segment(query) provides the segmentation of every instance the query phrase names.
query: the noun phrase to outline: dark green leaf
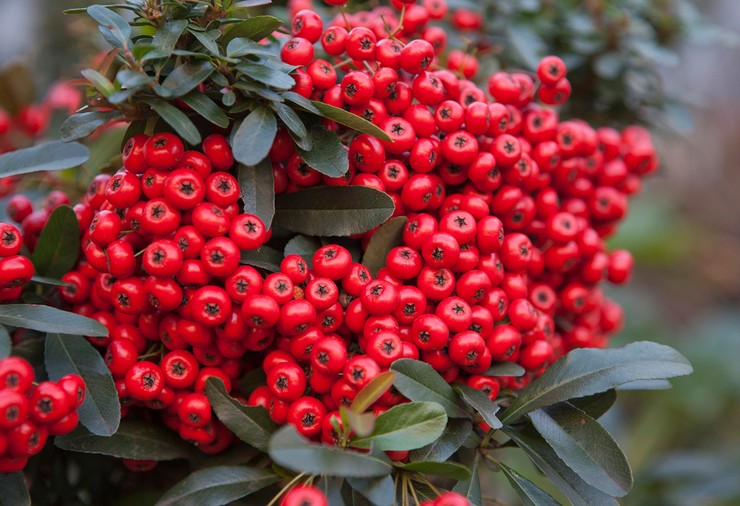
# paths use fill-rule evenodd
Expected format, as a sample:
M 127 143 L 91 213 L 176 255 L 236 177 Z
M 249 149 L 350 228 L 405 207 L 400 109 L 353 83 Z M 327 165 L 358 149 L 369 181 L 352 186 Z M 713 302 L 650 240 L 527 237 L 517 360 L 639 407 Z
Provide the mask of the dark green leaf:
M 409 458 L 412 462 L 423 461 L 428 461 L 443 462 L 448 460 L 454 453 L 458 451 L 472 431 L 472 424 L 470 420 L 462 419 L 450 419 L 446 428 L 442 435 L 434 442 L 424 447 L 410 452 Z
M 92 85 L 94 88 L 107 98 L 111 96 L 116 91 L 116 87 L 111 81 L 94 69 L 85 69 L 80 72 Z
M 239 438 L 259 450 L 266 451 L 271 434 L 277 429 L 276 425 L 272 422 L 266 409 L 260 406 L 245 406 L 228 394 L 222 382 L 216 379 L 210 379 L 206 386 L 206 393 L 213 409 L 220 421 L 230 429 Z
M 442 435 L 447 423 L 447 416 L 443 406 L 433 402 L 412 402 L 395 406 L 378 416 L 375 421 L 375 428 L 371 436 L 354 439 L 352 445 L 360 448 L 372 446 L 374 449 L 400 451 L 420 448 L 435 441 Z
M 666 390 L 672 388 L 672 384 L 666 380 L 644 380 L 642 381 L 637 381 L 628 383 L 621 385 L 616 388 L 617 391 L 649 390 Z
M 289 91 L 282 94 L 283 98 L 288 101 L 300 107 L 305 110 L 314 114 L 320 115 L 320 111 L 316 108 L 310 100 L 292 91 Z
M 361 493 L 352 488 L 346 480 L 344 480 L 341 492 L 341 502 L 337 502 L 337 504 L 344 506 L 377 506 L 371 502 Z M 331 504 L 332 506 L 336 503 L 333 502 Z
M 64 142 L 69 142 L 86 137 L 91 134 L 100 127 L 112 120 L 121 117 L 120 111 L 94 111 L 92 112 L 86 112 L 75 114 L 66 119 L 61 127 L 60 134 L 60 139 Z
M 0 506 L 31 506 L 31 499 L 25 481 L 23 472 L 17 472 L 13 473 L 0 473 L 0 491 L 3 491 L 0 495 Z
M 624 454 L 612 437 L 599 423 L 582 411 L 565 402 L 550 407 L 533 411 L 528 415 L 534 427 L 553 449 L 563 462 L 580 476 L 585 482 L 609 495 L 623 497 L 631 489 L 633 481 L 631 470 Z
M 285 256 L 296 254 L 302 257 L 308 264 L 310 269 L 312 266 L 312 259 L 315 252 L 322 247 L 321 241 L 314 237 L 310 237 L 302 235 L 297 235 L 288 241 L 285 246 L 284 253 Z
M 268 246 L 263 246 L 256 250 L 242 251 L 240 261 L 243 264 L 251 265 L 272 272 L 279 272 L 283 257 L 282 253 Z
M 188 30 L 203 46 L 212 56 L 220 56 L 219 47 L 215 40 L 221 35 L 219 30 L 203 31 L 193 29 L 189 28 Z
M 559 503 L 529 480 L 525 478 L 515 471 L 502 463 L 498 463 L 500 468 L 508 480 L 523 502 L 524 506 L 559 506 Z
M 90 433 L 81 427 L 76 428 L 73 432 L 55 439 L 55 445 L 61 449 L 78 452 L 108 455 L 120 458 L 163 461 L 184 458 L 189 459 L 195 455 L 194 447 L 178 437 L 179 436 L 160 425 L 141 420 L 126 418 L 121 421 L 118 431 L 110 437 L 97 436 Z
M 471 478 L 471 473 L 469 469 L 462 464 L 455 462 L 440 462 L 429 461 L 425 462 L 412 462 L 398 466 L 403 470 L 429 475 L 439 476 L 456 480 L 467 480 Z
M 617 396 L 616 392 L 613 390 L 608 390 L 605 392 L 570 400 L 569 403 L 595 419 L 599 418 L 609 410 L 616 400 Z
M 263 106 L 259 106 L 253 110 L 241 123 L 233 136 L 232 145 L 233 153 L 236 160 L 244 165 L 251 166 L 257 165 L 266 158 L 270 150 L 277 131 L 277 122 L 275 116 L 271 110 Z
M 344 187 L 319 187 L 303 189 L 292 193 L 277 195 L 276 200 L 276 212 L 273 224 L 294 232 L 317 236 L 347 236 L 365 232 L 385 222 L 394 212 L 393 200 L 385 193 L 371 188 L 360 186 L 346 186 Z
M 209 61 L 194 61 L 180 65 L 173 70 L 162 83 L 160 87 L 155 88 L 159 95 L 167 98 L 172 97 L 180 97 L 186 94 L 195 88 L 212 74 L 214 69 Z
M 618 506 L 617 500 L 589 485 L 562 461 L 555 452 L 530 425 L 521 430 L 504 429 L 517 445 L 524 450 L 537 467 L 562 491 L 574 506 L 590 506 L 595 504 L 607 506 Z
M 180 19 L 167 21 L 157 32 L 152 40 L 152 44 L 156 49 L 149 52 L 143 57 L 143 61 L 162 58 L 169 58 L 176 45 L 177 41 L 188 24 L 187 19 Z
M 414 401 L 426 401 L 435 402 L 442 405 L 450 418 L 468 418 L 469 414 L 459 403 L 458 397 L 448 383 L 427 363 L 411 359 L 400 359 L 393 363 L 391 368 L 397 375 L 394 385 L 403 395 Z
M 274 53 L 260 44 L 250 39 L 241 37 L 243 38 L 235 38 L 229 41 L 226 50 L 227 57 L 239 57 L 247 55 L 269 56 L 274 56 Z
M 258 41 L 272 34 L 278 28 L 282 25 L 282 21 L 277 18 L 270 16 L 255 16 L 233 26 L 221 39 L 222 44 L 227 44 L 232 40 L 239 37 L 250 39 L 254 41 Z
M 491 376 L 511 376 L 518 377 L 523 376 L 526 372 L 524 368 L 517 364 L 512 362 L 502 362 L 500 363 L 495 363 L 483 374 Z
M 188 143 L 192 145 L 200 144 L 201 140 L 201 136 L 198 130 L 186 114 L 176 107 L 165 101 L 160 99 L 149 99 L 144 101 L 168 124 Z
M 390 474 L 392 469 L 388 460 L 382 458 L 356 452 L 349 450 L 315 444 L 300 436 L 292 425 L 286 425 L 272 435 L 269 445 L 269 456 L 278 464 L 296 472 L 305 472 L 313 474 L 325 474 L 334 476 L 367 478 L 384 476 Z
M 250 395 L 257 387 L 266 385 L 266 375 L 262 369 L 263 368 L 256 368 L 251 371 L 243 375 L 239 380 L 239 391 L 246 396 Z
M 125 69 L 118 71 L 115 79 L 123 86 L 127 88 L 133 88 L 135 89 L 154 81 L 152 77 L 147 74 Z
M 374 277 L 380 269 L 385 266 L 386 257 L 390 250 L 402 244 L 403 230 L 408 219 L 406 216 L 399 216 L 389 220 L 378 228 L 373 234 L 369 242 L 362 258 L 362 262 L 370 271 Z
M 78 259 L 80 247 L 80 229 L 75 212 L 68 206 L 60 206 L 53 211 L 46 224 L 42 230 L 31 258 L 37 275 L 59 278 L 74 267 Z
M 180 98 L 185 103 L 201 116 L 210 122 L 222 128 L 228 128 L 230 120 L 224 111 L 206 95 L 196 90 Z
M 0 359 L 8 357 L 10 353 L 12 347 L 12 343 L 11 338 L 7 330 L 4 326 L 0 325 Z
M 293 109 L 282 103 L 273 103 L 272 105 L 278 116 L 286 126 L 293 137 L 296 143 L 302 150 L 311 150 L 314 142 L 313 136 L 309 136 L 308 131 L 298 115 Z
M 374 378 L 358 392 L 349 408 L 356 413 L 363 413 L 366 411 L 391 388 L 395 380 L 396 374 L 392 371 L 385 371 Z
M 98 436 L 109 436 L 115 433 L 118 428 L 121 416 L 119 400 L 112 376 L 101 355 L 85 338 L 75 335 L 66 335 L 51 333 L 47 335 L 45 343 L 45 367 L 50 380 L 56 381 L 63 376 L 69 374 L 75 374 L 81 377 L 85 382 L 87 389 L 86 395 L 83 403 L 78 410 L 80 422 L 91 433 Z
M 238 170 L 238 179 L 241 190 L 241 196 L 244 206 L 244 212 L 258 216 L 269 230 L 275 213 L 275 203 L 274 180 L 271 164 L 267 160 L 263 160 L 261 163 L 251 166 L 240 164 Z
M 122 49 L 127 46 L 131 35 L 131 28 L 128 22 L 124 18 L 107 8 L 100 5 L 93 5 L 87 8 L 87 13 L 102 26 L 98 27 L 106 40 L 114 46 Z
M 270 68 L 266 66 L 255 63 L 243 63 L 238 65 L 235 69 L 254 80 L 274 88 L 284 90 L 289 90 L 295 86 L 295 80 L 289 75 L 284 72 Z
M 340 108 L 331 105 L 316 101 L 312 101 L 312 105 L 320 112 L 323 117 L 330 119 L 360 133 L 365 133 L 382 140 L 391 141 L 389 135 L 372 123 L 357 115 Z
M 485 393 L 480 390 L 472 388 L 466 385 L 460 385 L 456 389 L 465 403 L 478 412 L 486 423 L 494 429 L 501 428 L 502 424 L 496 416 L 499 406 L 492 401 Z
M 389 475 L 377 478 L 347 478 L 347 482 L 353 489 L 361 494 L 375 505 L 382 505 L 386 506 L 394 504 L 395 496 L 395 489 L 392 477 Z
M 530 411 L 560 402 L 612 389 L 624 384 L 642 380 L 666 379 L 686 375 L 692 372 L 692 367 L 682 355 L 668 346 L 643 341 L 612 349 L 575 349 L 552 365 L 545 373 L 520 392 L 519 396 L 509 407 L 501 418 L 503 423 L 510 423 Z
M 240 8 L 249 8 L 257 6 L 265 5 L 269 5 L 273 0 L 241 0 L 233 4 L 233 7 Z
M 76 142 L 70 143 L 64 143 L 60 141 L 54 141 L 0 155 L 0 177 L 5 177 L 41 171 L 51 171 L 68 169 L 79 166 L 87 161 L 89 154 L 88 148 Z
M 452 490 L 462 495 L 475 506 L 482 506 L 482 496 L 479 472 L 480 454 L 477 450 L 469 450 L 466 461 L 471 461 L 470 477 L 467 479 L 461 480 L 454 486 Z
M 312 129 L 310 134 L 313 141 L 311 149 L 307 151 L 297 145 L 296 149 L 301 158 L 312 168 L 321 173 L 329 177 L 335 178 L 343 176 L 349 169 L 349 164 L 348 153 L 337 134 L 328 130 L 316 129 Z
M 270 471 L 265 469 L 236 466 L 217 466 L 196 471 L 167 491 L 157 503 L 157 506 L 181 506 L 190 505 L 197 506 L 206 504 L 210 506 L 221 506 L 247 496 L 272 484 L 277 482 L 280 478 Z
M 101 337 L 108 336 L 107 328 L 95 320 L 73 313 L 65 311 L 49 306 L 33 304 L 9 304 L 0 306 L 0 323 L 15 327 L 25 328 L 42 332 L 51 332 Z

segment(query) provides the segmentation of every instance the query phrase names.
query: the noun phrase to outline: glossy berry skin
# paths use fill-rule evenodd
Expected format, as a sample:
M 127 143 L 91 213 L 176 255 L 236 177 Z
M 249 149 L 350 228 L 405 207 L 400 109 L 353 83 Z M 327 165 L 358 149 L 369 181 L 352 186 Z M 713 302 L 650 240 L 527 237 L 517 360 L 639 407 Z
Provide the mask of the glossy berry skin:
M 164 378 L 161 370 L 157 364 L 147 361 L 141 361 L 132 366 L 127 372 L 125 376 L 125 384 L 128 395 L 135 399 L 143 401 L 149 401 L 155 399 L 160 393 L 164 385 Z
M 158 133 L 150 137 L 143 146 L 143 155 L 144 159 L 149 166 L 159 170 L 165 170 L 175 167 L 183 157 L 184 147 L 182 140 L 173 134 L 169 133 Z
M 280 501 L 280 506 L 329 506 L 328 500 L 321 490 L 316 487 L 308 485 L 296 485 L 287 492 Z M 332 5 L 344 4 L 347 0 L 324 0 Z
M 287 415 L 287 422 L 295 426 L 299 433 L 307 437 L 312 437 L 318 435 L 321 430 L 323 419 L 326 414 L 326 409 L 323 403 L 314 397 L 304 396 L 291 403 Z
M 14 226 L 8 223 L 0 223 L 0 257 L 7 257 L 17 255 L 23 245 L 22 236 L 19 230 Z
M 307 383 L 305 374 L 302 368 L 296 364 L 288 363 L 283 363 L 272 367 L 267 373 L 267 385 L 272 395 L 281 400 L 289 402 L 295 401 L 302 396 L 306 388 Z

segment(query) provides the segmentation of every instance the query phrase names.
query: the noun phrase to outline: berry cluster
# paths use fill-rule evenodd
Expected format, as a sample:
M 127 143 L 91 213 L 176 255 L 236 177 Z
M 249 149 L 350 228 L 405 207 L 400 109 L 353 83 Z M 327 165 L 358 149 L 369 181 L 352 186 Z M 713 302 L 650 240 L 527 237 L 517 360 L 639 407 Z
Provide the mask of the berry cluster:
M 31 261 L 26 257 L 19 254 L 23 244 L 23 239 L 19 230 L 14 226 L 8 223 L 0 223 L 0 302 L 6 302 L 15 300 L 19 298 L 24 284 L 28 283 L 34 274 L 34 267 Z
M 72 374 L 64 376 L 55 382 L 49 381 L 34 383 L 34 373 L 30 364 L 22 358 L 11 357 L 0 360 L 0 474 L 18 471 L 24 468 L 29 457 L 39 453 L 46 444 L 48 436 L 62 435 L 71 432 L 78 424 L 78 409 L 84 400 L 86 388 L 84 382 L 79 376 Z

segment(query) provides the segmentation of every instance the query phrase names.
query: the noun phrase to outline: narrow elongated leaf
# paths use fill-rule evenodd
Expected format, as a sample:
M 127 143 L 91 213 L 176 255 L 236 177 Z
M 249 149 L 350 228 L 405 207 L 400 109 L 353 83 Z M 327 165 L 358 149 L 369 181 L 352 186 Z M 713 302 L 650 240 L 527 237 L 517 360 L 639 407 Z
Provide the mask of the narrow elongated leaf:
M 623 497 L 631 489 L 633 480 L 631 470 L 624 454 L 612 437 L 599 423 L 582 411 L 566 403 L 562 403 L 528 413 L 534 427 L 553 449 L 562 461 L 590 485 L 611 496 Z
M 454 486 L 452 490 L 462 495 L 475 506 L 482 506 L 482 495 L 479 472 L 480 460 L 480 453 L 476 450 L 466 450 L 463 455 L 464 461 L 471 461 L 470 478 L 461 480 Z
M 100 127 L 112 120 L 121 117 L 120 111 L 94 111 L 92 112 L 86 112 L 75 114 L 66 119 L 61 127 L 60 138 L 63 142 L 68 142 L 87 137 Z
M 274 114 L 267 107 L 261 106 L 253 110 L 242 122 L 234 134 L 232 144 L 233 153 L 236 160 L 247 166 L 255 166 L 267 157 L 273 141 L 277 132 L 277 122 Z
M 337 134 L 328 130 L 312 129 L 310 135 L 313 140 L 311 149 L 307 151 L 301 148 L 301 146 L 296 146 L 297 151 L 301 158 L 312 168 L 328 177 L 335 178 L 343 176 L 349 169 L 349 164 L 348 153 Z
M 37 275 L 59 278 L 73 268 L 78 259 L 80 247 L 80 227 L 75 213 L 70 206 L 60 206 L 53 211 L 48 221 L 42 230 L 31 258 Z
M 185 19 L 167 21 L 157 32 L 152 41 L 155 50 L 149 52 L 143 57 L 143 61 L 170 57 L 180 36 L 187 26 L 189 22 Z
M 371 407 L 381 396 L 391 388 L 396 376 L 393 371 L 387 371 L 380 374 L 374 378 L 358 392 L 350 406 L 350 410 L 356 413 L 363 413 Z
M 180 98 L 185 103 L 201 116 L 210 122 L 222 128 L 228 128 L 230 120 L 224 111 L 206 95 L 196 90 Z
M 11 338 L 6 328 L 2 325 L 0 325 L 0 359 L 8 357 L 10 354 L 12 346 Z
M 637 381 L 628 383 L 621 385 L 616 388 L 617 391 L 649 390 L 666 390 L 672 388 L 672 384 L 666 380 L 644 380 L 642 381 Z
M 459 403 L 460 401 L 450 385 L 427 363 L 411 359 L 400 359 L 393 363 L 391 368 L 396 374 L 395 387 L 405 396 L 414 401 L 423 401 L 436 402 L 444 408 L 450 418 L 469 418 L 469 414 Z
M 609 390 L 624 384 L 642 380 L 666 379 L 686 375 L 692 372 L 692 367 L 682 355 L 670 347 L 651 342 L 634 342 L 621 348 L 607 349 L 575 349 L 552 365 L 545 373 L 523 390 L 501 417 L 502 422 L 508 423 L 533 410 L 560 402 Z
M 227 56 L 231 58 L 244 56 L 247 55 L 270 56 L 274 56 L 274 53 L 260 44 L 248 38 L 241 37 L 239 38 L 235 38 L 229 41 L 226 50 Z
M 238 170 L 238 179 L 241 191 L 241 196 L 244 206 L 244 212 L 250 214 L 257 216 L 262 220 L 266 228 L 270 229 L 275 212 L 274 178 L 272 169 L 270 163 L 264 159 L 261 163 L 251 166 L 240 164 Z
M 394 504 L 395 496 L 395 489 L 393 479 L 389 475 L 377 478 L 347 478 L 346 481 L 353 489 L 361 494 L 375 505 L 389 505 Z
M 99 5 L 93 5 L 87 8 L 87 14 L 100 24 L 100 30 L 108 42 L 117 47 L 122 49 L 127 46 L 131 35 L 131 28 L 128 22 L 122 17 L 106 7 Z
M 310 237 L 303 235 L 297 235 L 288 241 L 285 246 L 284 251 L 285 256 L 296 254 L 302 257 L 308 264 L 310 269 L 312 266 L 312 259 L 315 252 L 323 246 L 320 240 L 314 237 Z
M 370 271 L 375 276 L 380 269 L 385 266 L 385 261 L 388 253 L 394 248 L 402 244 L 403 230 L 407 222 L 408 218 L 404 216 L 398 216 L 389 220 L 378 228 L 373 234 L 369 242 L 362 258 L 362 262 Z
M 75 374 L 81 377 L 85 382 L 87 388 L 85 399 L 78 411 L 80 422 L 92 434 L 100 436 L 110 436 L 117 431 L 121 417 L 119 400 L 111 373 L 99 352 L 84 338 L 76 335 L 66 335 L 51 333 L 46 336 L 45 347 L 45 367 L 50 379 L 56 381 L 63 376 L 69 374 Z
M 284 72 L 254 63 L 243 63 L 236 66 L 236 69 L 253 80 L 268 86 L 281 90 L 290 90 L 295 84 L 295 80 L 289 75 Z
M 209 61 L 193 61 L 181 65 L 175 68 L 162 83 L 161 86 L 156 88 L 159 95 L 165 97 L 180 97 L 186 94 L 195 88 L 212 74 L 214 69 Z
M 594 419 L 598 419 L 609 410 L 616 400 L 617 395 L 615 390 L 608 390 L 608 391 L 581 398 L 573 399 L 568 403 L 585 412 Z
M 518 377 L 523 376 L 526 372 L 524 368 L 517 364 L 512 362 L 502 362 L 493 364 L 485 373 L 485 375 L 494 376 L 511 376 Z
M 154 81 L 153 77 L 146 74 L 126 69 L 122 69 L 116 75 L 116 80 L 123 86 L 127 88 L 138 88 Z
M 387 459 L 338 448 L 314 444 L 299 435 L 292 425 L 286 425 L 274 433 L 270 440 L 268 452 L 273 461 L 282 466 L 297 472 L 307 472 L 313 474 L 325 474 L 333 476 L 367 478 L 384 476 L 390 474 L 392 467 Z
M 116 90 L 115 85 L 107 78 L 94 69 L 85 69 L 80 72 L 93 86 L 98 91 L 107 98 L 111 96 Z
M 409 457 L 410 461 L 414 462 L 421 461 L 427 461 L 442 462 L 446 461 L 459 450 L 472 431 L 472 424 L 470 420 L 460 419 L 450 419 L 442 435 L 434 442 L 426 446 L 410 452 Z
M 508 480 L 523 502 L 524 506 L 559 506 L 559 503 L 552 498 L 552 497 L 529 480 L 525 478 L 515 471 L 502 463 L 498 463 L 500 468 Z
M 213 409 L 220 421 L 230 429 L 238 437 L 245 442 L 258 449 L 263 451 L 267 450 L 270 436 L 277 428 L 270 418 L 267 410 L 260 406 L 245 406 L 236 400 L 227 393 L 222 381 L 215 379 L 208 379 L 206 387 L 206 393 Z
M 110 437 L 97 436 L 89 432 L 80 426 L 67 435 L 55 437 L 55 445 L 61 449 L 85 453 L 102 454 L 122 458 L 163 461 L 183 458 L 190 459 L 196 454 L 193 447 L 172 432 L 159 425 L 144 421 L 125 418 L 121 421 L 118 431 Z
M 220 37 L 220 31 L 216 30 L 207 31 L 205 32 L 189 28 L 188 30 L 203 46 L 207 52 L 214 56 L 220 56 L 220 52 L 218 44 L 216 42 L 216 38 Z
M 304 150 L 309 150 L 313 148 L 314 140 L 298 115 L 292 108 L 282 103 L 274 102 L 272 106 L 280 119 L 286 126 L 293 137 L 297 145 Z
M 61 281 L 57 279 L 44 277 L 40 276 L 32 276 L 31 282 L 49 286 L 62 287 L 70 286 L 70 284 Z
M 192 145 L 200 144 L 201 140 L 201 136 L 198 130 L 186 114 L 176 107 L 161 99 L 150 99 L 145 102 L 151 106 L 154 111 L 168 124 L 188 143 Z
M 312 101 L 312 105 L 320 112 L 323 117 L 330 119 L 360 133 L 366 133 L 380 139 L 388 141 L 392 140 L 388 134 L 372 123 L 357 115 L 340 108 L 331 105 L 316 101 Z
M 346 236 L 361 233 L 371 229 L 386 221 L 393 214 L 394 206 L 392 199 L 385 193 L 371 188 L 360 186 L 348 186 L 344 187 L 322 187 L 308 188 L 287 194 L 281 194 L 276 197 L 276 212 L 273 224 L 291 231 L 316 236 Z
M 375 416 L 371 413 L 357 413 L 349 409 L 344 406 L 340 406 L 340 413 L 343 424 L 350 427 L 357 437 L 363 438 L 371 435 L 375 428 Z
M 265 5 L 269 5 L 273 0 L 243 0 L 235 3 L 232 7 L 245 8 L 249 8 L 257 6 Z
M 280 264 L 283 258 L 282 253 L 268 246 L 263 246 L 256 250 L 243 251 L 241 252 L 240 261 L 242 264 L 251 265 L 272 272 L 279 272 L 280 268 Z
M 42 332 L 50 332 L 101 337 L 108 336 L 107 328 L 95 320 L 86 317 L 45 305 L 29 304 L 8 304 L 0 306 L 0 323 L 15 327 L 25 328 Z
M 217 466 L 196 471 L 167 491 L 156 504 L 156 506 L 181 506 L 190 505 L 197 506 L 207 504 L 211 506 L 221 506 L 247 496 L 280 480 L 278 476 L 266 469 L 237 466 Z
M 258 41 L 272 34 L 278 28 L 282 25 L 282 21 L 272 16 L 255 16 L 234 25 L 221 39 L 222 43 L 228 44 L 231 40 L 240 37 L 250 39 L 254 41 Z
M 289 91 L 282 94 L 283 98 L 288 101 L 298 106 L 307 111 L 320 116 L 320 111 L 316 108 L 310 100 L 292 91 Z
M 566 496 L 572 502 L 573 506 L 590 506 L 596 504 L 607 506 L 618 506 L 617 501 L 612 497 L 598 490 L 587 483 L 581 478 L 560 459 L 555 452 L 535 430 L 530 425 L 520 430 L 514 430 L 507 427 L 503 428 L 519 447 L 523 449 L 535 464 Z
M 464 385 L 462 385 L 456 388 L 464 402 L 474 409 L 480 414 L 484 421 L 494 429 L 501 428 L 502 424 L 496 416 L 499 406 L 492 401 L 484 392 Z
M 79 166 L 88 160 L 89 152 L 85 146 L 76 142 L 66 143 L 59 141 L 54 141 L 0 155 L 0 177 L 5 177 L 41 171 L 51 171 L 68 169 Z
M 411 462 L 398 467 L 408 471 L 437 476 L 458 480 L 467 480 L 471 478 L 471 471 L 465 465 L 455 462 L 439 462 L 430 461 L 426 462 Z
M 394 406 L 376 418 L 374 431 L 370 436 L 353 440 L 352 445 L 358 447 L 368 447 L 372 445 L 374 449 L 401 451 L 419 448 L 431 443 L 440 437 L 447 425 L 447 416 L 443 406 L 433 402 L 412 402 Z
M 25 480 L 24 476 L 22 472 L 15 472 L 13 473 L 0 473 L 0 491 L 3 491 L 0 495 L 0 506 L 31 506 L 31 500 Z

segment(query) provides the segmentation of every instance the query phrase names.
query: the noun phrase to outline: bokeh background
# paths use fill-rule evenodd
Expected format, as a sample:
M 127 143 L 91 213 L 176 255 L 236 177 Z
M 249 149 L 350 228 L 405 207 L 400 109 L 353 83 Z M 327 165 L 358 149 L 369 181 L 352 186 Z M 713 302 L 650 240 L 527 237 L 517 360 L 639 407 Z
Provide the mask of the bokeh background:
M 692 376 L 675 381 L 672 390 L 657 392 L 625 392 L 603 421 L 624 448 L 635 472 L 635 489 L 623 503 L 630 505 L 740 505 L 740 155 L 740 3 L 736 0 L 450 0 L 450 4 L 485 10 L 494 64 L 507 68 L 532 68 L 532 60 L 545 53 L 561 54 L 571 65 L 574 85 L 573 110 L 598 124 L 640 122 L 649 126 L 656 136 L 663 167 L 631 204 L 630 215 L 611 243 L 634 251 L 637 267 L 631 284 L 608 293 L 624 305 L 627 318 L 626 329 L 615 339 L 619 343 L 647 339 L 674 346 L 689 358 L 696 370 Z M 92 61 L 99 47 L 93 28 L 82 17 L 61 15 L 62 9 L 89 5 L 85 0 L 0 0 L 0 66 L 21 73 L 25 67 L 35 87 L 24 91 L 41 100 L 54 81 L 74 78 Z M 537 479 L 533 466 L 527 476 Z M 47 136 L 57 135 L 53 126 Z

